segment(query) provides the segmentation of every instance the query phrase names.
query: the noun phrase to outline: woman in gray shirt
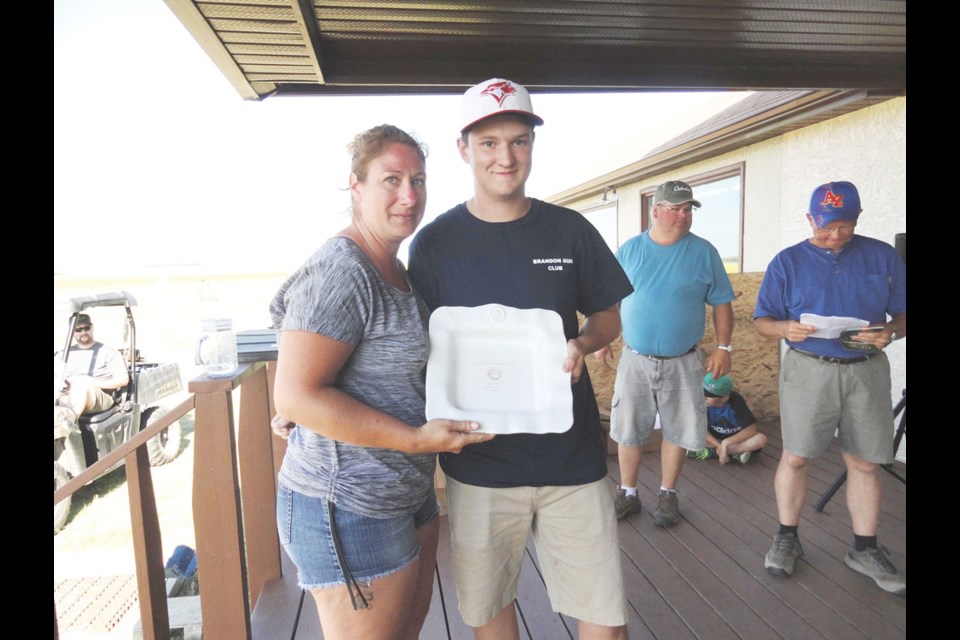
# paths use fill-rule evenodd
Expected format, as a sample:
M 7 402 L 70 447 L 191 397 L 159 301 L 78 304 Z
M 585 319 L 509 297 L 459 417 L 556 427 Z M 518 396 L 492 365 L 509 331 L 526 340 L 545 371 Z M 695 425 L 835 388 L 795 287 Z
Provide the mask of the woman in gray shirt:
M 353 158 L 349 186 L 353 203 L 351 224 L 325 244 L 285 282 L 271 304 L 271 314 L 281 334 L 275 389 L 278 414 L 295 423 L 279 476 L 277 515 L 280 540 L 298 568 L 301 587 L 312 590 L 325 638 L 417 638 L 431 600 L 438 532 L 438 507 L 433 485 L 436 452 L 457 452 L 465 445 L 489 440 L 492 436 L 474 433 L 477 423 L 437 419 L 427 422 L 424 415 L 425 371 L 429 346 L 426 308 L 397 258 L 400 243 L 414 233 L 422 217 L 426 199 L 425 153 L 418 142 L 398 128 L 383 124 L 358 135 L 350 146 Z

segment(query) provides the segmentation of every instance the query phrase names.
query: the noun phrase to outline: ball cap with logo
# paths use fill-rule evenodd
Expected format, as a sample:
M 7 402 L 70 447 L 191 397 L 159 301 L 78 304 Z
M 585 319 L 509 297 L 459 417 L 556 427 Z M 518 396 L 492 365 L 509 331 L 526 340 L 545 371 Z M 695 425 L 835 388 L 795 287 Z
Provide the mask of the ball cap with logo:
M 835 181 L 818 186 L 811 195 L 809 213 L 818 229 L 826 225 L 839 220 L 856 221 L 861 211 L 861 205 L 858 190 L 853 183 L 846 181 Z
M 689 202 L 698 208 L 702 207 L 701 202 L 693 198 L 692 188 L 684 182 L 680 181 L 668 181 L 658 186 L 655 193 L 654 200 L 654 204 L 666 201 L 675 205 Z
M 514 114 L 526 117 L 535 126 L 543 125 L 544 121 L 534 113 L 529 93 L 523 86 L 506 79 L 493 78 L 473 86 L 464 93 L 461 105 L 461 134 L 486 118 L 504 114 Z

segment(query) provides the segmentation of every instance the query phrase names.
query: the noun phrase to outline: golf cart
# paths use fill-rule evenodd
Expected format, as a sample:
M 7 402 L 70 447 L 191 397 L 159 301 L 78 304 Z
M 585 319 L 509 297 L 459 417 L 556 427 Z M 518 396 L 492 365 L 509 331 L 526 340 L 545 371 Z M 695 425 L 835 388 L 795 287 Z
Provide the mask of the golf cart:
M 55 355 L 54 386 L 54 404 L 65 386 L 65 373 L 78 317 L 81 312 L 100 307 L 122 307 L 125 314 L 123 321 L 123 346 L 118 348 L 124 358 L 129 376 L 128 384 L 111 392 L 115 403 L 106 412 L 81 414 L 75 424 L 58 422 L 55 409 L 54 432 L 54 491 L 59 487 L 166 414 L 168 410 L 157 402 L 181 390 L 183 385 L 177 363 L 158 364 L 142 362 L 136 344 L 136 329 L 131 308 L 138 303 L 129 292 L 113 292 L 71 299 L 67 336 L 63 349 Z M 166 464 L 178 455 L 182 438 L 180 422 L 176 421 L 147 443 L 150 466 Z M 66 498 L 54 506 L 54 535 L 62 529 L 70 512 L 71 498 Z M 123 464 L 122 459 L 103 473 L 111 471 Z

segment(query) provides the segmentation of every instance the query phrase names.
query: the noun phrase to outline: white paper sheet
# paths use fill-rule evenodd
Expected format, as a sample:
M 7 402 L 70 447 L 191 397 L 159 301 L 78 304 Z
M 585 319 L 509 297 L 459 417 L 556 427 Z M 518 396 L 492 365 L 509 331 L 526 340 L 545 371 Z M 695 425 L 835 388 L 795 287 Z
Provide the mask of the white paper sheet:
M 864 327 L 869 325 L 868 321 L 852 317 L 845 317 L 831 316 L 827 317 L 809 313 L 805 313 L 800 315 L 800 322 L 803 324 L 809 324 L 818 327 L 818 330 L 811 334 L 810 337 L 829 339 L 834 339 L 839 338 L 841 333 L 846 330 L 855 328 Z

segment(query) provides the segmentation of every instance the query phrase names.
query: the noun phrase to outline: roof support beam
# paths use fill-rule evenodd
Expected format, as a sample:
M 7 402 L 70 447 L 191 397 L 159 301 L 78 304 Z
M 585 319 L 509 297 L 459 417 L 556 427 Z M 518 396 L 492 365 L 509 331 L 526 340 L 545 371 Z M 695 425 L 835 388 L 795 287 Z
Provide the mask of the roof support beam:
M 322 55 L 321 38 L 312 0 L 293 0 L 292 7 L 305 42 L 308 56 L 317 78 L 317 82 L 321 85 L 326 83 L 322 66 Z

